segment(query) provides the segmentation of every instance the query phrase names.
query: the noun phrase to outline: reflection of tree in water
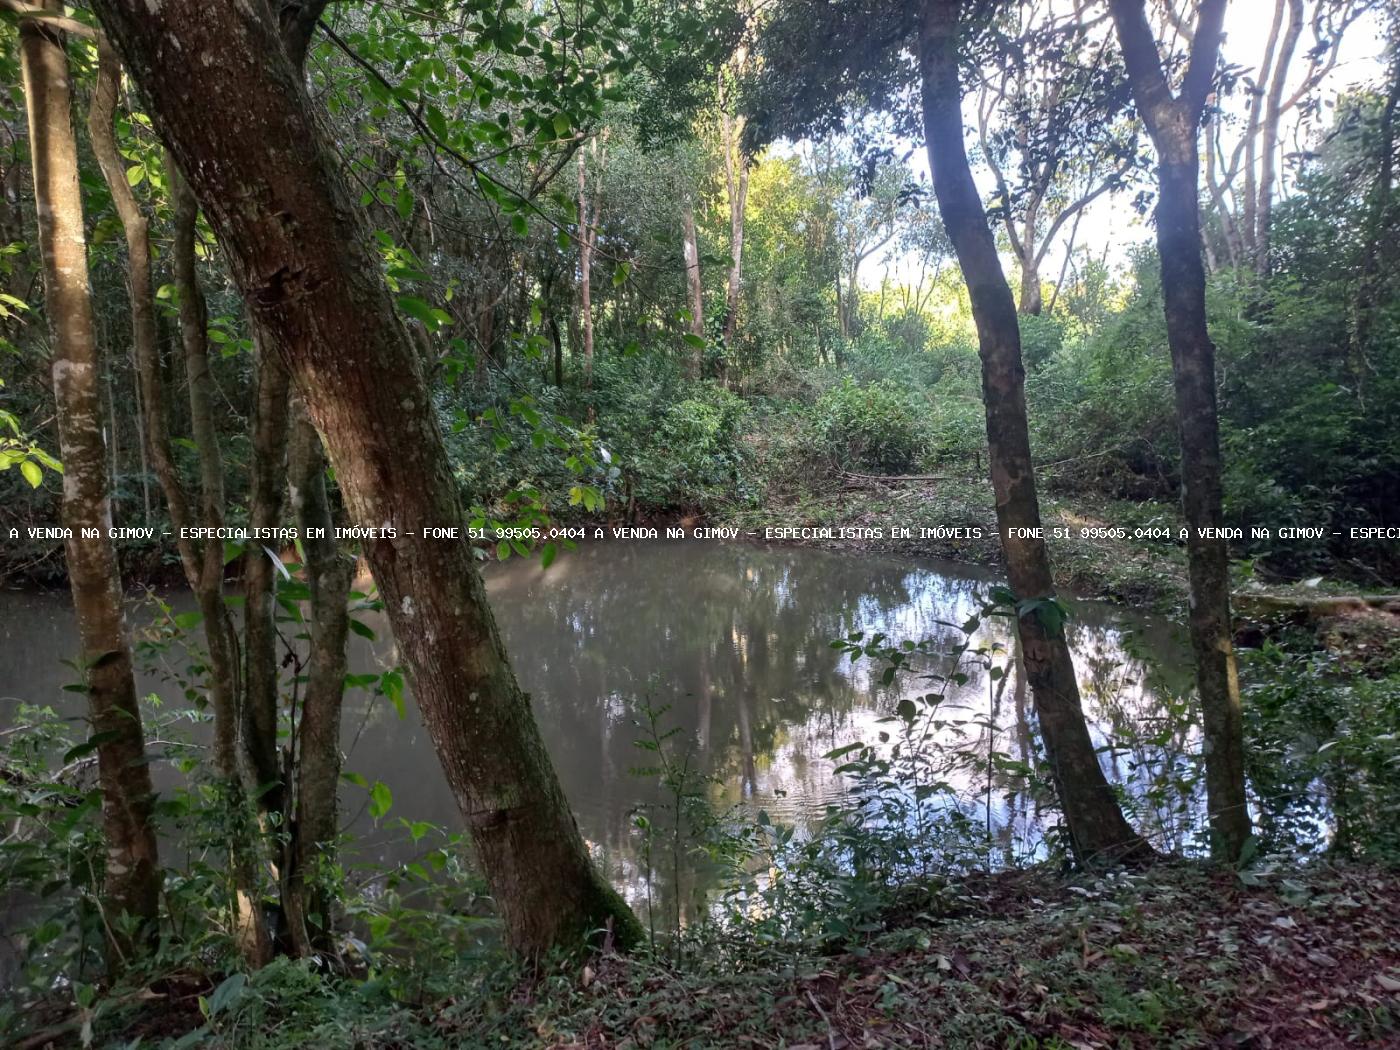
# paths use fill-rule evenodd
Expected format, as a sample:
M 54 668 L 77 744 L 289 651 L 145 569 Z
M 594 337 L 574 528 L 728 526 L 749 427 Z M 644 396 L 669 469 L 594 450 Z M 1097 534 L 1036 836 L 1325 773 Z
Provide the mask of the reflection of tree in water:
M 629 776 L 647 757 L 634 746 L 642 704 L 671 707 L 663 722 L 680 726 L 703 768 L 716 778 L 709 797 L 718 811 L 735 804 L 769 810 L 778 820 L 803 826 L 845 791 L 824 753 L 858 739 L 872 740 L 901 697 L 926 690 L 915 680 L 882 687 L 879 668 L 852 662 L 829 643 L 853 631 L 882 632 L 893 642 L 935 638 L 952 645 L 963 637 L 957 627 L 978 611 L 994 575 L 968 567 L 857 554 L 694 542 L 607 542 L 566 553 L 547 570 L 517 560 L 488 569 L 489 593 L 518 670 L 585 835 L 607 856 L 617 883 L 635 890 L 640 884 L 632 811 L 662 799 L 655 779 Z M 1190 690 L 1189 678 L 1158 677 L 1140 653 L 1166 655 L 1166 669 L 1189 673 L 1180 641 L 1162 637 L 1155 626 L 1096 603 L 1077 603 L 1069 628 L 1086 707 L 1099 741 L 1116 745 L 1103 759 L 1115 781 L 1142 785 L 1196 750 L 1192 727 L 1171 704 Z M 342 740 L 350 753 L 346 768 L 393 787 L 394 815 L 458 827 L 456 809 L 411 699 L 401 720 L 389 702 L 360 687 L 348 694 Z M 1030 764 L 1037 746 L 1024 677 L 1014 669 L 999 692 L 979 667 L 968 665 L 969 681 L 948 696 L 963 718 L 991 722 L 995 730 L 968 724 L 964 743 L 979 755 L 993 749 Z M 998 772 L 991 783 L 1000 851 L 1023 854 L 1040 834 L 1040 815 L 1016 779 Z M 412 852 L 391 832 L 368 834 L 364 789 L 346 787 L 341 811 L 357 824 L 359 857 L 392 863 Z M 379 633 L 376 641 L 352 638 L 350 669 L 360 675 L 396 666 L 397 650 L 381 614 L 358 614 Z M 1168 841 L 1180 822 L 1176 800 L 1161 796 L 1145 800 L 1137 818 Z M 973 644 L 1004 646 L 997 664 L 1015 663 L 1009 620 L 986 622 Z M 987 795 L 986 775 L 969 770 L 958 790 L 974 803 Z M 62 695 L 57 651 L 53 684 L 35 686 L 38 695 Z M 69 611 L 56 619 L 55 639 L 71 637 Z M 15 651 L 47 644 L 25 637 Z
M 837 788 L 816 759 L 831 747 L 854 708 L 873 706 L 878 690 L 829 646 L 831 639 L 912 604 L 910 583 L 920 577 L 907 564 L 873 559 L 846 559 L 810 551 L 767 550 L 743 545 L 633 543 L 585 546 L 544 573 L 524 563 L 493 574 L 491 595 L 506 637 L 586 836 L 614 857 L 631 852 L 629 810 L 661 801 L 655 784 L 625 775 L 643 757 L 634 744 L 641 704 L 671 705 L 665 719 L 694 744 L 701 767 L 717 779 L 712 800 L 719 808 L 759 795 L 768 809 L 797 804 Z
M 1106 771 L 1112 782 L 1124 785 L 1135 825 L 1159 848 L 1180 852 L 1188 843 L 1184 840 L 1204 801 L 1199 774 L 1200 733 L 1199 712 L 1190 698 L 1193 686 L 1188 663 L 1153 658 L 1179 651 L 1185 643 L 1163 630 L 1125 630 L 1112 625 L 1089 628 L 1079 625 L 1070 636 L 1077 657 L 1083 700 L 1098 744 L 1105 749 Z
M 669 708 L 662 723 L 682 729 L 676 740 L 694 748 L 699 768 L 716 778 L 708 794 L 717 811 L 736 805 L 769 810 L 776 819 L 805 826 L 846 789 L 824 754 L 856 739 L 872 740 L 901 697 L 926 690 L 918 680 L 883 687 L 879 668 L 852 662 L 829 643 L 854 631 L 883 632 L 891 641 L 936 639 L 950 647 L 963 639 L 958 626 L 979 610 L 993 576 L 967 567 L 801 549 L 767 549 L 747 545 L 673 541 L 592 543 L 564 555 L 547 570 L 516 560 L 488 570 L 489 593 L 507 643 L 585 836 L 605 855 L 615 881 L 636 896 L 642 881 L 632 813 L 664 801 L 656 779 L 628 775 L 649 758 L 635 746 L 644 705 Z M 981 755 L 991 747 L 1029 765 L 1036 747 L 1024 676 L 1014 669 L 998 691 L 980 666 L 969 664 L 967 683 L 949 691 L 948 706 L 969 722 L 962 742 Z M 1150 691 L 1128 687 L 1112 668 L 1124 660 L 1119 613 L 1080 603 L 1070 627 L 1091 717 L 1106 726 L 1150 712 Z M 1040 815 L 1016 777 L 993 775 L 996 832 L 1003 853 L 1023 853 L 1039 835 Z M 1002 646 L 997 665 L 1014 664 L 1015 641 L 1007 619 L 984 623 L 973 644 Z M 449 814 L 409 812 L 408 804 L 430 804 L 437 767 L 424 765 L 417 796 L 404 797 L 406 815 L 452 822 Z M 958 793 L 974 803 L 988 794 L 985 774 L 966 768 Z M 390 751 L 396 726 L 386 723 L 384 735 L 365 739 Z M 699 890 L 692 882 L 678 896 L 689 904 Z M 676 900 L 677 887 L 657 885 L 660 895 Z M 704 874 L 690 870 L 684 878 L 703 881 Z

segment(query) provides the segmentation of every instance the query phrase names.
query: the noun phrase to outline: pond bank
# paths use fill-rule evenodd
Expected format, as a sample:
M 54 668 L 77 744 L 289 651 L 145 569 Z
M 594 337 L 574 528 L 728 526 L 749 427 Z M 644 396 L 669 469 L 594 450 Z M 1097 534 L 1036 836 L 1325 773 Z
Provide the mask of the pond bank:
M 98 1022 L 99 1037 L 148 1044 L 202 1030 L 200 1045 L 251 1049 L 292 1046 L 552 1048 L 556 1050 L 747 1047 L 777 1050 L 851 1050 L 870 1047 L 1140 1047 L 1202 1045 L 1304 1048 L 1392 1045 L 1400 1030 L 1400 876 L 1390 870 L 1322 865 L 1247 876 L 1171 862 L 1138 874 L 1067 879 L 1039 869 L 973 877 L 947 885 L 926 913 L 896 918 L 860 945 L 825 954 L 715 939 L 686 946 L 679 955 L 612 956 L 520 977 L 498 963 L 467 961 L 436 985 L 456 988 L 405 1000 L 388 995 L 384 981 L 364 982 L 317 976 L 306 964 L 281 963 L 253 977 L 208 1021 L 198 1006 L 218 980 L 190 978 Z
M 1002 557 L 991 490 L 985 480 L 959 479 L 887 484 L 871 479 L 850 487 L 835 479 L 820 491 L 797 493 L 761 510 L 740 510 L 715 516 L 718 521 L 761 533 L 766 526 L 812 528 L 835 525 L 882 530 L 882 536 L 799 541 L 806 545 L 940 558 L 986 566 L 999 566 Z M 1179 510 L 1172 504 L 1126 503 L 1042 495 L 1042 515 L 1057 584 L 1080 596 L 1104 598 L 1174 613 L 1185 606 L 1187 588 L 1184 549 L 1176 540 L 1152 538 L 1152 534 L 1179 527 Z M 889 533 L 894 526 L 910 529 L 911 537 L 898 539 Z

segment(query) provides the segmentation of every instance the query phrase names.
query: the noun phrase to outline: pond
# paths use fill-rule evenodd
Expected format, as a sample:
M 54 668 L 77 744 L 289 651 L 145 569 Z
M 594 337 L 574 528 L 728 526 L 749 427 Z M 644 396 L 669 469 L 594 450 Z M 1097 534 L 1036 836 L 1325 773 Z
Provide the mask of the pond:
M 829 643 L 854 631 L 882 632 L 894 641 L 960 637 L 954 628 L 979 610 L 996 574 L 963 564 L 856 553 L 703 541 L 611 541 L 580 546 L 547 568 L 517 559 L 486 567 L 489 592 L 503 635 L 583 832 L 611 877 L 634 899 L 642 892 L 635 813 L 664 799 L 655 778 L 635 774 L 651 757 L 637 746 L 646 709 L 661 710 L 661 727 L 678 729 L 668 744 L 689 753 L 706 776 L 713 807 L 764 809 L 775 819 L 803 826 L 848 788 L 826 753 L 858 739 L 873 741 L 902 698 L 928 688 L 917 680 L 881 685 L 879 667 L 852 661 Z M 1151 728 L 1167 698 L 1184 692 L 1187 650 L 1179 632 L 1163 620 L 1100 602 L 1074 601 L 1068 630 L 1096 741 L 1116 744 L 1102 756 L 1108 774 L 1134 791 L 1170 757 L 1135 752 L 1121 727 Z M 364 788 L 347 782 L 342 791 L 342 819 L 360 838 L 360 860 L 396 864 L 417 852 L 396 818 L 460 827 L 459 818 L 411 696 L 401 716 L 387 699 L 360 688 L 348 696 L 343 731 L 347 770 L 392 789 L 392 810 L 375 831 Z M 0 592 L 0 730 L 13 718 L 15 698 L 77 714 L 75 695 L 62 687 L 73 680 L 74 628 L 69 596 L 63 592 Z M 1025 758 L 1033 742 L 1024 677 L 1014 666 L 1014 643 L 1004 619 L 982 625 L 973 642 L 1004 647 L 992 660 L 1009 671 L 999 689 L 983 667 L 964 667 L 968 681 L 948 694 L 949 740 Z M 1034 851 L 1040 830 L 1036 814 L 969 773 L 953 783 L 958 795 L 985 802 L 1007 850 Z M 350 670 L 365 675 L 393 669 L 399 659 L 383 616 L 359 614 L 377 638 L 351 637 Z M 168 653 L 162 666 L 147 667 L 139 687 L 162 695 L 165 716 L 187 704 L 168 676 L 184 659 Z M 1163 846 L 1178 846 L 1182 825 L 1166 812 L 1154 824 Z M 138 634 L 154 610 L 134 600 L 129 619 Z M 157 769 L 157 785 L 171 786 L 180 779 L 168 765 Z M 1184 735 L 1176 741 L 1178 754 L 1191 749 Z M 188 609 L 188 595 L 166 599 Z

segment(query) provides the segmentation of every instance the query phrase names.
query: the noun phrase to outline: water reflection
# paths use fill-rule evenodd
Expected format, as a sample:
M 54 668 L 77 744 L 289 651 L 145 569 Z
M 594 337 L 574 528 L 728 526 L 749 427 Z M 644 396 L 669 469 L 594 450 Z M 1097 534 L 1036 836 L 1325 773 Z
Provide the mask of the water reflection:
M 828 643 L 853 631 L 882 632 L 892 639 L 961 638 L 956 627 L 975 613 L 994 575 L 968 566 L 868 555 L 712 542 L 597 543 L 563 555 L 547 570 L 520 560 L 488 568 L 488 588 L 503 634 L 583 832 L 614 879 L 635 898 L 642 888 L 634 812 L 665 801 L 654 779 L 630 774 L 648 759 L 635 745 L 644 706 L 669 707 L 663 722 L 680 727 L 701 769 L 714 777 L 713 805 L 765 808 L 777 819 L 804 825 L 845 790 L 824 753 L 857 739 L 872 740 L 903 695 L 919 691 L 918 681 L 882 686 L 878 667 L 852 662 Z M 1167 625 L 1104 604 L 1080 602 L 1069 628 L 1086 702 L 1100 745 L 1128 726 L 1161 725 L 1161 740 L 1104 753 L 1105 771 L 1129 786 L 1184 760 L 1193 747 L 1186 731 L 1161 716 L 1180 689 L 1184 648 Z M 345 713 L 346 769 L 393 787 L 393 815 L 457 827 L 460 819 L 413 703 L 401 719 L 388 701 L 356 691 Z M 74 638 L 66 594 L 0 594 L 0 693 L 71 709 L 72 694 L 62 692 Z M 1009 669 L 999 684 L 976 666 L 945 702 L 965 724 L 951 731 L 983 753 L 992 748 L 1029 763 L 1034 745 L 1028 694 L 1007 621 L 987 622 L 974 643 L 1003 647 L 995 662 Z M 1006 857 L 1024 853 L 1039 835 L 1038 813 L 1025 797 L 1007 797 L 1006 784 L 966 775 L 956 787 L 968 800 L 991 797 L 996 836 Z M 393 864 L 413 851 L 402 835 L 372 834 L 363 789 L 346 786 L 341 807 L 367 858 Z M 352 672 L 392 669 L 399 660 L 383 616 L 367 615 L 379 639 L 352 638 Z M 174 706 L 185 702 L 168 677 L 154 674 L 141 683 Z M 1181 832 L 1168 812 L 1157 830 L 1166 835 Z

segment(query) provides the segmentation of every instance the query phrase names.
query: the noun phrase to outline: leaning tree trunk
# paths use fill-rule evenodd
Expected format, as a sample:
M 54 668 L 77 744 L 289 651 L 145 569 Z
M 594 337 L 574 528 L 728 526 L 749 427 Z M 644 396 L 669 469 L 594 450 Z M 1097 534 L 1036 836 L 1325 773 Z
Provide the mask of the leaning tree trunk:
M 184 534 L 194 520 L 171 450 L 162 382 L 151 268 L 150 225 L 127 181 L 112 127 L 122 76 L 118 56 L 105 39 L 98 39 L 98 71 L 87 121 L 93 148 L 125 235 L 127 252 L 127 291 L 132 309 L 133 356 L 147 421 L 143 437 L 168 506 L 185 577 L 200 603 L 209 639 L 211 691 L 216 712 L 216 765 L 223 780 L 237 779 L 235 712 L 234 640 L 221 594 L 206 592 L 207 579 L 220 580 L 223 569 L 223 543 L 200 545 Z M 265 938 L 248 846 L 239 846 L 237 835 L 231 845 L 231 871 L 235 878 L 231 907 L 239 946 L 248 962 L 258 966 L 269 958 L 270 943 Z M 189 253 L 193 256 L 193 216 L 189 216 Z M 218 487 L 223 487 L 223 466 L 219 465 L 215 448 Z M 192 384 L 189 395 L 207 400 L 207 390 L 197 395 Z M 235 786 L 230 798 L 241 799 L 245 794 Z
M 52 374 L 61 457 L 64 464 L 62 509 L 68 574 L 77 617 L 85 691 L 97 751 L 106 855 L 102 896 L 109 963 L 115 970 L 155 936 L 160 879 L 156 839 L 151 821 L 153 794 L 122 606 L 117 560 L 107 531 L 112 525 L 104 436 L 105 424 L 99 390 L 101 367 L 91 303 L 76 142 L 72 125 L 69 68 L 61 33 L 28 20 L 20 27 L 21 59 L 48 323 L 52 341 Z M 119 917 L 125 914 L 139 920 L 133 937 Z M 45 11 L 60 12 L 55 0 L 44 0 Z
M 501 913 L 509 944 L 532 955 L 611 926 L 624 944 L 641 933 L 622 900 L 595 871 L 545 750 L 529 705 L 510 667 L 468 546 L 424 540 L 421 528 L 463 520 L 457 485 L 416 352 L 393 306 L 357 208 L 269 15 L 261 5 L 210 5 L 194 0 L 165 0 L 153 10 L 144 0 L 108 0 L 94 6 L 148 100 L 156 124 L 191 181 L 228 257 L 230 268 L 264 334 L 271 337 L 327 446 L 352 521 L 370 531 L 364 548 L 428 728 Z
M 1190 601 L 1189 626 L 1203 717 L 1208 812 L 1214 855 L 1231 863 L 1240 860 L 1251 832 L 1244 771 L 1242 716 L 1231 628 L 1227 542 L 1218 535 L 1223 516 L 1214 349 L 1208 332 L 1199 212 L 1199 126 L 1217 61 L 1226 0 L 1205 0 L 1201 7 L 1179 96 L 1172 92 L 1142 0 L 1111 0 L 1111 10 L 1133 93 L 1157 152 L 1159 192 L 1155 216 L 1168 342 L 1172 359 L 1181 454 L 1183 511 L 1186 523 Z
M 953 244 L 968 287 L 979 340 L 990 461 L 998 524 L 1011 587 L 1019 600 L 1054 599 L 1055 593 L 1045 542 L 1033 535 L 1041 524 L 1029 442 L 1019 330 L 1016 308 L 965 153 L 957 47 L 960 0 L 925 0 L 919 38 L 924 126 L 934 188 L 943 222 Z M 1063 629 L 1032 610 L 1017 619 L 1023 660 L 1073 853 L 1082 863 L 1099 865 L 1149 857 L 1152 849 L 1128 825 L 1102 771 L 1083 713 L 1074 667 Z

